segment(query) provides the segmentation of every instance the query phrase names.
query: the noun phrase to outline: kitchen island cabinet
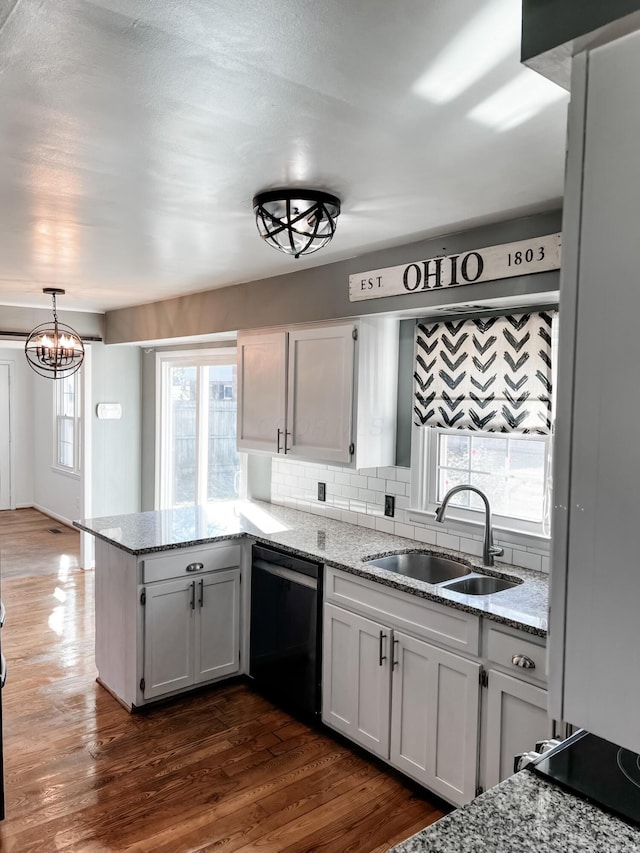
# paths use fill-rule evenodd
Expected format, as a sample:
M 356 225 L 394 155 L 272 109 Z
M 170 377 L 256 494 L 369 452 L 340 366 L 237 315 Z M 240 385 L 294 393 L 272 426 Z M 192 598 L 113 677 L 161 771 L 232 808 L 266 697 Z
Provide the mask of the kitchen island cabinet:
M 99 681 L 130 711 L 157 698 L 175 694 L 204 683 L 210 683 L 240 671 L 240 544 L 212 544 L 206 547 L 175 549 L 161 555 L 145 555 L 141 559 L 99 539 L 96 543 L 96 661 Z

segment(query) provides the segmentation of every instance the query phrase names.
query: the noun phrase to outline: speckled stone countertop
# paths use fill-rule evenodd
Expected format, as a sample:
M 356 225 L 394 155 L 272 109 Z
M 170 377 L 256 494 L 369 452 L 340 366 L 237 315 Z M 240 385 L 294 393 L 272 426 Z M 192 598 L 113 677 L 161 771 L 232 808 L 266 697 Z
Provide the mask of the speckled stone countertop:
M 393 848 L 389 853 L 526 853 L 637 853 L 640 849 L 640 830 L 537 777 L 531 772 L 525 770 L 509 778 L 470 803 Z
M 547 634 L 548 577 L 544 574 L 501 563 L 491 569 L 483 568 L 477 557 L 430 545 L 304 512 L 258 501 L 235 501 L 192 507 L 76 521 L 75 526 L 135 556 L 224 540 L 249 536 L 261 542 L 277 546 L 304 557 L 316 558 L 326 564 L 411 594 L 454 607 L 541 636 Z M 472 596 L 458 593 L 379 568 L 365 565 L 364 560 L 399 551 L 425 551 L 460 560 L 474 570 L 523 581 L 515 587 L 489 596 Z

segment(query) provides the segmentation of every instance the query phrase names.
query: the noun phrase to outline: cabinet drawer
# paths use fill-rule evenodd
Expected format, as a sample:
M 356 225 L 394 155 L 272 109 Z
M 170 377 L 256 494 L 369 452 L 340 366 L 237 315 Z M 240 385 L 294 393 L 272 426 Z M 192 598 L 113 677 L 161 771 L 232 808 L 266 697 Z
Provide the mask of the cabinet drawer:
M 349 610 L 354 610 L 392 627 L 407 631 L 419 637 L 445 645 L 472 655 L 478 655 L 480 642 L 480 619 L 475 615 L 456 610 L 366 579 L 327 567 L 325 583 L 325 598 Z
M 186 549 L 176 549 L 165 552 L 158 556 L 145 557 L 143 561 L 143 584 L 172 578 L 194 576 L 214 570 L 239 566 L 241 547 L 238 543 L 210 547 L 205 549 L 198 550 Z
M 487 656 L 490 662 L 498 664 L 506 668 L 519 677 L 529 677 L 541 680 L 547 680 L 547 663 L 546 646 L 537 644 L 521 635 L 508 633 L 491 626 L 488 631 L 487 642 Z M 523 656 L 526 662 L 532 663 L 533 667 L 522 667 L 513 662 L 514 656 Z

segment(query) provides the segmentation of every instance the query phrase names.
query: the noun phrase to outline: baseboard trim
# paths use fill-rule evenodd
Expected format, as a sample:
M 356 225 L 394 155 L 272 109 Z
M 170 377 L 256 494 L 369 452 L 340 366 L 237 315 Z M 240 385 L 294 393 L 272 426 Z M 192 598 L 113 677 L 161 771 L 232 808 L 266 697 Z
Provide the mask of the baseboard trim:
M 41 505 L 35 503 L 30 506 L 43 514 L 61 523 L 75 531 L 78 529 L 73 526 L 73 521 Z

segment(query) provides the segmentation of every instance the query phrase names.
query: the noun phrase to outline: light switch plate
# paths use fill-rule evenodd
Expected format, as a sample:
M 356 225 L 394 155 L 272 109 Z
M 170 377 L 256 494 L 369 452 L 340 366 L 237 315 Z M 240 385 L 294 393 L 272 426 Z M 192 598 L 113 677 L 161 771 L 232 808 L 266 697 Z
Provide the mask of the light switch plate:
M 325 502 L 326 500 L 326 484 L 323 482 L 318 482 L 318 501 Z
M 393 517 L 395 512 L 395 496 L 391 495 L 385 495 L 384 510 L 384 515 L 388 517 Z

